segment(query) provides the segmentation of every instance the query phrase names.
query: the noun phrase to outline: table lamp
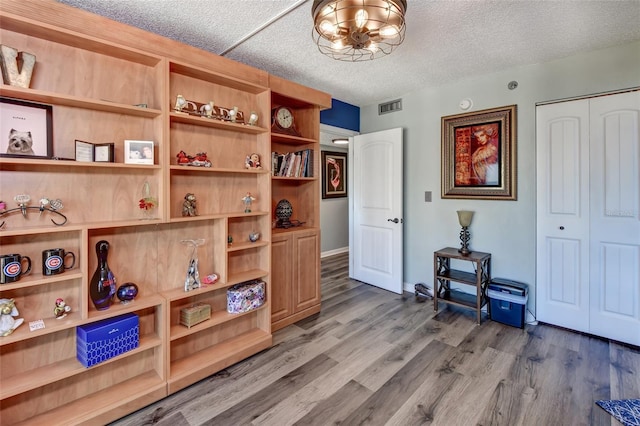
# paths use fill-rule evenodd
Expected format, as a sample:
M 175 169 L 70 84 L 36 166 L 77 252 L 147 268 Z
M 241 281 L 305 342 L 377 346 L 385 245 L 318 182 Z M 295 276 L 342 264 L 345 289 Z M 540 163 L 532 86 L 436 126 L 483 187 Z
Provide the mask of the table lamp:
M 470 234 L 468 228 L 470 225 L 473 217 L 474 211 L 467 211 L 461 210 L 457 211 L 459 222 L 462 228 L 460 232 L 461 247 L 458 251 L 463 255 L 468 255 L 470 252 L 469 248 Z

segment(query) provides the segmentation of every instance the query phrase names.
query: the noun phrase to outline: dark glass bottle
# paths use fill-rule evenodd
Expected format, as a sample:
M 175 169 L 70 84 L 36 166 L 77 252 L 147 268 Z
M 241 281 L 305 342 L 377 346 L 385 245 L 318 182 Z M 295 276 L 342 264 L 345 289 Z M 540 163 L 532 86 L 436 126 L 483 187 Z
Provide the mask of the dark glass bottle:
M 97 310 L 104 310 L 109 308 L 116 292 L 116 281 L 114 276 L 108 265 L 107 261 L 109 246 L 107 241 L 101 240 L 96 245 L 96 252 L 98 260 L 98 266 L 90 282 L 90 296 L 94 305 Z

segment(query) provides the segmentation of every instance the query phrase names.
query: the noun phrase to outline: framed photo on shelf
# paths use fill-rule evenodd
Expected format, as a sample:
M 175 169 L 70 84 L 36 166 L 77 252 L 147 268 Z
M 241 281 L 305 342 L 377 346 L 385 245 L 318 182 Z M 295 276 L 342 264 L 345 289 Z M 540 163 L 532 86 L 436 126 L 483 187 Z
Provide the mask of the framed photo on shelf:
M 10 98 L 0 97 L 0 156 L 6 157 L 41 158 L 53 158 L 53 151 L 52 106 L 24 101 Z
M 154 165 L 154 141 L 130 140 L 124 140 L 124 162 L 128 164 L 147 164 Z
M 347 153 L 340 152 L 322 151 L 322 199 L 348 197 L 347 190 Z
M 511 200 L 516 200 L 516 138 L 517 108 L 515 104 L 491 109 L 442 117 L 441 122 L 442 141 L 441 166 L 442 173 L 441 198 Z

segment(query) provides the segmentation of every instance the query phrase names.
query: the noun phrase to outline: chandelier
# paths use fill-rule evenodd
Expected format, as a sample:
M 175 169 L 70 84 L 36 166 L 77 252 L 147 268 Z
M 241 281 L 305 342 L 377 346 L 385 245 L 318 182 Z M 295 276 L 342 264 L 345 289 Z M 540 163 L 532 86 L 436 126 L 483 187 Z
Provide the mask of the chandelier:
M 314 0 L 312 8 L 312 14 L 314 21 L 313 37 L 321 53 L 338 60 L 355 62 L 375 59 L 389 54 L 403 42 L 406 28 L 404 16 L 407 8 L 407 0 Z

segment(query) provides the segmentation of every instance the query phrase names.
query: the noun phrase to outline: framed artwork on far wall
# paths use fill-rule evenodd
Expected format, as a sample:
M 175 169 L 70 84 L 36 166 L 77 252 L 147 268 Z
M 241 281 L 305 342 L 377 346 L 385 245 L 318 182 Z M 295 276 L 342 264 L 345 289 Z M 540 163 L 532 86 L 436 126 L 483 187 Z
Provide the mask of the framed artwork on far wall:
M 441 166 L 442 173 L 441 198 L 509 200 L 516 200 L 517 177 L 516 168 L 516 139 L 517 109 L 515 104 L 491 109 L 442 117 L 441 122 L 442 141 Z
M 347 197 L 347 153 L 341 152 L 322 151 L 322 199 Z
M 39 158 L 53 158 L 53 139 L 52 106 L 24 101 L 10 98 L 0 97 L 0 156 L 6 157 Z

